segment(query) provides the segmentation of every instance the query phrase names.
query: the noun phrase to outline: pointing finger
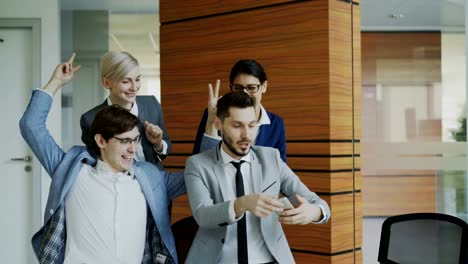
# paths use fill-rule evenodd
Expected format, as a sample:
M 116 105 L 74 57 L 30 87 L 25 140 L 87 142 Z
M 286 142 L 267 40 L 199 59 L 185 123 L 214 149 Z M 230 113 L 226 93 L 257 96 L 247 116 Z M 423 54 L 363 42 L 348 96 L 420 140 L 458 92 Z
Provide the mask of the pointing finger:
M 71 56 L 67 62 L 67 63 L 72 64 L 76 55 L 74 52 L 73 52 Z

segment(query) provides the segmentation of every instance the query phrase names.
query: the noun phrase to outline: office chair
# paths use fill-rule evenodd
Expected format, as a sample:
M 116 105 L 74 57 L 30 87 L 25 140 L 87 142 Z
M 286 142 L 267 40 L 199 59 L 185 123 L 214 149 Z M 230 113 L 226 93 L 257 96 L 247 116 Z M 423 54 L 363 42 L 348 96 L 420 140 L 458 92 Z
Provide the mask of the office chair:
M 387 218 L 383 223 L 382 228 L 378 256 L 378 262 L 384 264 L 453 264 L 468 264 L 467 254 L 468 224 L 462 220 L 456 217 L 448 215 L 436 213 L 415 213 L 411 214 L 398 215 Z
M 193 217 L 194 216 L 190 216 L 177 221 L 171 227 L 174 236 L 177 252 L 179 263 L 184 263 L 187 256 L 193 240 L 195 236 L 198 229 L 198 225 Z

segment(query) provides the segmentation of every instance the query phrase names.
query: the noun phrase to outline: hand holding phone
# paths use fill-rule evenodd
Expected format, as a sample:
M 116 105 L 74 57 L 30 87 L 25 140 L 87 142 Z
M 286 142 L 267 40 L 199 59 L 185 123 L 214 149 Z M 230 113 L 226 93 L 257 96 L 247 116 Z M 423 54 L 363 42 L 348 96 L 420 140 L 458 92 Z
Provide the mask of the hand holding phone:
M 293 206 L 287 197 L 283 197 L 278 200 L 282 203 L 283 206 L 283 209 L 286 210 L 292 209 L 294 208 Z

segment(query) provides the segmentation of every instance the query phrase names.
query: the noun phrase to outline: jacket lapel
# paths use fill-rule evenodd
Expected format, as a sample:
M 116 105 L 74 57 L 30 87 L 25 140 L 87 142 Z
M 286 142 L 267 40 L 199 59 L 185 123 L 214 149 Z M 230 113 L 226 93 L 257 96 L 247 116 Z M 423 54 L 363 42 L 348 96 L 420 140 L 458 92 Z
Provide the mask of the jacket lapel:
M 108 102 L 107 97 L 102 104 L 101 104 L 99 109 L 97 109 L 96 113 L 101 109 L 107 106 L 108 106 Z
M 146 161 L 150 162 L 154 164 L 156 161 L 153 155 L 152 146 L 152 145 L 147 139 L 144 135 L 145 134 L 144 123 L 146 121 L 147 117 L 147 110 L 144 105 L 141 101 L 139 96 L 137 96 L 136 99 L 136 103 L 138 107 L 138 118 L 140 121 L 138 127 L 139 127 L 139 131 L 142 137 L 142 142 L 143 150 Z
M 214 156 L 212 160 L 216 161 L 215 162 L 212 168 L 213 170 L 214 175 L 215 175 L 221 190 L 222 197 L 224 201 L 227 200 L 226 194 L 229 192 L 227 181 L 224 169 L 224 163 L 221 156 L 220 149 L 220 145 L 217 145 L 216 150 L 213 154 Z
M 256 155 L 255 156 L 255 152 L 251 147 L 251 175 L 253 182 L 253 189 L 254 193 L 261 193 L 261 189 L 263 177 L 263 172 L 262 167 Z
M 147 113 L 145 112 L 147 111 L 144 105 L 140 100 L 139 96 L 136 97 L 136 102 L 138 109 L 138 117 L 140 121 L 144 124 L 144 123 L 146 116 Z
M 142 167 L 138 166 L 134 166 L 135 172 L 135 176 L 139 183 L 148 205 L 151 211 L 147 213 L 152 215 L 162 240 L 164 244 L 170 252 L 173 258 L 177 258 L 173 245 L 175 244 L 170 227 L 171 225 L 169 217 L 167 213 L 168 201 L 166 195 L 167 191 L 164 185 L 163 179 L 164 175 L 156 177 L 153 175 L 149 175 Z M 152 177 L 150 181 L 148 178 Z M 157 182 L 154 181 L 158 178 Z M 162 173 L 159 170 L 158 173 Z
M 147 212 L 153 214 L 155 221 L 158 226 L 161 226 L 162 222 L 160 222 L 161 212 L 154 210 L 157 208 L 165 208 L 164 204 L 166 201 L 165 197 L 162 194 L 166 192 L 165 188 L 158 187 L 163 183 L 160 178 L 153 175 L 148 175 L 141 167 L 137 165 L 138 166 L 134 166 L 135 171 L 134 172 L 137 180 L 148 204 L 152 212 Z M 149 177 L 153 177 L 152 181 L 149 180 Z M 157 192 L 153 192 L 153 190 L 158 190 Z
M 140 133 L 144 133 L 144 123 L 146 119 L 146 110 L 144 106 L 140 101 L 138 95 L 136 98 L 136 102 L 138 109 L 138 116 L 137 116 L 140 121 L 139 126 Z M 143 138 L 145 138 L 144 136 Z

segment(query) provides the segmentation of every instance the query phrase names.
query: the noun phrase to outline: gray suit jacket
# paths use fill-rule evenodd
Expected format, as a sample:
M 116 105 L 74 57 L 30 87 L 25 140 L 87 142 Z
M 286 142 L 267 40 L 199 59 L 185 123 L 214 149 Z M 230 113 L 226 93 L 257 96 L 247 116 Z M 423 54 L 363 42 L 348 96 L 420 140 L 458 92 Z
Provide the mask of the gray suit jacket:
M 185 170 L 185 179 L 190 205 L 193 215 L 199 226 L 187 258 L 186 263 L 218 263 L 228 225 L 233 224 L 230 220 L 228 211 L 229 201 L 223 198 L 223 194 L 228 192 L 224 172 L 224 167 L 219 148 L 217 147 L 193 156 L 187 160 Z M 278 150 L 269 147 L 251 146 L 251 152 L 252 156 L 251 171 L 254 182 L 254 193 L 260 193 L 271 184 L 277 181 L 264 193 L 277 198 L 281 192 L 295 202 L 294 194 L 299 194 L 310 202 L 321 206 L 327 212 L 325 222 L 330 218 L 330 210 L 326 202 L 320 198 L 303 184 L 298 177 L 282 160 Z M 267 217 L 261 219 L 261 231 L 266 244 L 272 255 L 278 263 L 295 263 L 292 254 L 277 215 L 273 213 Z
M 140 121 L 138 126 L 142 139 L 141 143 L 146 161 L 152 163 L 162 169 L 164 169 L 160 161 L 165 158 L 165 155 L 159 155 L 155 152 L 152 144 L 147 140 L 144 129 L 144 121 L 147 121 L 160 127 L 163 132 L 163 140 L 167 143 L 168 147 L 167 153 L 169 153 L 171 148 L 171 142 L 166 130 L 164 123 L 163 112 L 161 106 L 154 96 L 136 96 L 136 102 L 138 106 L 138 117 Z M 81 138 L 84 144 L 89 147 L 94 140 L 90 134 L 91 125 L 98 111 L 102 109 L 108 105 L 106 99 L 103 103 L 86 112 L 81 116 L 80 123 L 82 134 Z

